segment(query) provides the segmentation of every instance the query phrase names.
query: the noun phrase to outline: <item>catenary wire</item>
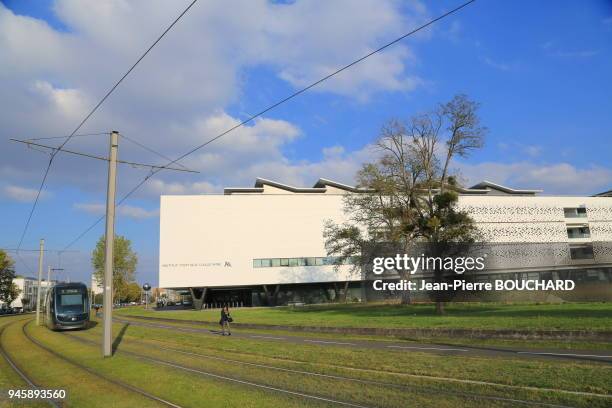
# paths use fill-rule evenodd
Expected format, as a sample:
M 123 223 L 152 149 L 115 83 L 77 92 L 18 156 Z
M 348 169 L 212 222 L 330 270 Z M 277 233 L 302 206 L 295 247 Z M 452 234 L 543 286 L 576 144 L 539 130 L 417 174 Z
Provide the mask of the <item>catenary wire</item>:
M 44 140 L 61 139 L 65 139 L 70 137 L 68 134 L 64 136 L 43 137 L 37 138 L 30 138 L 24 140 L 33 141 Z M 91 136 L 108 135 L 109 133 L 108 131 L 106 132 L 88 133 L 80 134 L 76 134 L 72 135 L 73 139 L 75 137 L 84 137 Z
M 118 163 L 130 165 L 134 167 L 144 167 L 152 169 L 164 169 L 196 173 L 200 173 L 198 171 L 181 168 L 176 168 L 172 167 L 164 166 L 153 165 L 122 160 L 117 159 L 116 162 Z M 71 154 L 108 162 L 109 160 L 108 158 L 95 155 L 87 153 L 72 151 L 73 150 L 63 149 L 63 152 Z M 8 139 L 15 142 L 22 143 L 56 151 L 56 147 L 44 145 L 32 142 L 26 140 Z
M 122 197 L 117 204 L 118 207 L 134 193 L 154 175 L 165 167 L 174 164 L 220 138 L 252 121 L 277 107 L 282 104 L 296 97 L 336 75 L 393 45 L 414 34 L 455 13 L 477 0 L 470 0 L 451 10 L 435 18 L 403 35 L 391 41 L 371 52 L 301 89 L 262 110 L 205 142 L 193 148 L 187 152 L 158 169 L 154 170 Z M 66 246 L 65 249 L 69 248 L 95 227 L 99 223 L 106 217 L 104 215 L 99 218 L 84 231 Z
M 146 56 L 177 23 L 192 7 L 198 0 L 193 0 L 182 12 L 162 33 L 153 43 L 136 61 L 91 110 L 65 140 L 60 145 L 57 150 L 52 153 L 45 170 L 33 204 L 28 216 L 17 247 L 20 248 L 23 242 L 39 200 L 47 179 L 56 154 L 64 147 L 98 109 Z
M 119 133 L 119 136 L 141 148 L 156 155 L 165 160 L 172 161 L 172 159 L 165 155 L 139 142 L 129 137 L 122 133 Z M 179 163 L 175 163 L 184 169 L 188 169 L 185 166 Z

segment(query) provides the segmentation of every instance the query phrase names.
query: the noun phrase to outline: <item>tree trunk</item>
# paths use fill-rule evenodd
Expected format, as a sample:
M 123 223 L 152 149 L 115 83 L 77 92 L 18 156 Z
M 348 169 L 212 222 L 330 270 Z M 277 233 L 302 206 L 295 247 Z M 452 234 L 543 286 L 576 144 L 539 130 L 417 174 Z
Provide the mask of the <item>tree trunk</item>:
M 322 284 L 321 287 L 322 285 L 323 296 L 324 296 L 327 303 L 331 303 L 332 302 L 332 298 L 330 294 L 329 289 L 327 284 Z
M 402 290 L 401 293 L 401 304 L 404 305 L 408 305 L 412 304 L 412 298 L 410 290 Z M 403 270 L 399 275 L 402 280 L 404 280 L 409 281 L 411 277 L 409 273 L 404 272 Z M 404 253 L 407 253 L 405 249 Z
M 347 299 L 348 291 L 349 281 L 346 281 L 344 287 L 343 300 L 346 304 L 347 301 Z
M 443 301 L 437 300 L 436 303 L 436 314 L 439 315 L 443 315 L 445 314 L 444 303 Z
M 334 282 L 333 286 L 334 290 L 334 297 L 333 301 L 337 303 L 340 299 L 340 289 L 337 283 Z

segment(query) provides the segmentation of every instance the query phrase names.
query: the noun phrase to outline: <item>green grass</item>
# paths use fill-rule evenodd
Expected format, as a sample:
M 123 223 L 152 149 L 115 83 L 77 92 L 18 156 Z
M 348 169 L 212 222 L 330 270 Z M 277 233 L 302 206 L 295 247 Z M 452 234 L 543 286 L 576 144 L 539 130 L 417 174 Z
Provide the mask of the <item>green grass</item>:
M 27 333 L 52 350 L 99 373 L 125 382 L 184 407 L 317 407 L 336 406 L 327 402 L 283 394 L 146 361 L 130 353 L 162 360 L 189 368 L 235 379 L 370 407 L 508 407 L 517 405 L 512 402 L 478 398 L 459 394 L 467 393 L 561 404 L 579 407 L 608 407 L 612 398 L 575 394 L 583 392 L 612 396 L 612 384 L 609 380 L 612 370 L 609 365 L 587 362 L 533 360 L 453 355 L 441 355 L 395 350 L 391 351 L 289 343 L 234 337 L 226 337 L 115 323 L 113 329 L 118 352 L 111 358 L 102 358 L 99 344 L 103 328 L 95 320 L 88 330 L 65 333 L 52 332 L 44 327 L 37 327 L 31 322 L 25 326 Z M 22 328 L 31 318 L 11 318 L 0 320 L 0 325 L 7 325 L 0 341 L 11 356 L 34 380 L 46 388 L 62 388 L 68 391 L 67 407 L 156 407 L 154 402 L 85 371 L 37 346 L 24 336 Z M 16 376 L 0 362 L 0 384 L 23 387 Z M 333 375 L 345 378 L 323 377 L 315 374 Z M 373 384 L 372 380 L 386 384 Z
M 11 389 L 15 390 L 28 388 L 27 383 L 14 371 L 6 360 L 0 355 L 0 392 L 3 392 L 0 396 L 0 407 L 4 408 L 24 406 L 23 405 L 13 401 L 9 401 L 8 396 L 8 390 Z M 0 331 L 8 325 L 18 320 L 24 319 L 24 317 L 21 316 L 17 317 L 4 317 L 0 319 Z M 33 407 L 46 407 L 48 404 L 41 402 L 34 402 L 27 405 Z M 0 338 L 0 345 L 2 345 L 2 338 Z
M 308 338 L 325 339 L 340 341 L 353 340 L 369 340 L 381 342 L 387 342 L 411 344 L 456 345 L 472 346 L 476 347 L 485 346 L 520 349 L 534 349 L 566 351 L 595 351 L 604 352 L 612 350 L 612 342 L 591 340 L 561 339 L 531 339 L 527 341 L 523 339 L 486 339 L 436 336 L 436 337 L 389 335 L 384 336 L 376 335 L 346 334 L 299 331 L 300 332 L 277 329 L 251 329 L 239 328 L 240 333 L 273 336 L 296 336 Z M 206 329 L 219 330 L 219 323 L 196 322 L 176 320 L 178 321 L 161 321 L 164 325 L 189 327 L 199 329 Z M 152 321 L 143 319 L 139 316 L 122 314 L 118 317 L 126 321 L 133 321 L 137 323 L 148 323 Z
M 6 327 L 3 339 L 3 345 L 11 357 L 34 382 L 47 389 L 66 389 L 69 406 L 80 407 L 127 407 L 140 406 L 155 407 L 160 406 L 138 395 L 116 386 L 82 370 L 54 356 L 50 353 L 38 347 L 25 338 L 22 331 L 23 322 L 17 322 Z M 39 327 L 35 330 L 47 331 L 47 328 Z
M 471 303 L 456 303 L 447 305 L 447 315 L 437 316 L 432 305 L 422 304 L 410 305 L 364 304 L 317 305 L 302 307 L 246 308 L 233 310 L 232 314 L 236 322 L 276 325 L 297 326 L 346 327 L 403 328 L 498 329 L 555 330 L 612 330 L 612 303 L 517 304 Z M 219 310 L 205 310 L 201 311 L 185 310 L 154 311 L 141 308 L 127 308 L 116 311 L 117 315 L 159 317 L 217 323 L 219 318 Z
M 203 378 L 193 374 L 143 361 L 119 354 L 115 355 L 111 358 L 101 358 L 99 346 L 85 345 L 72 339 L 64 334 L 50 331 L 42 327 L 29 326 L 28 329 L 32 335 L 50 347 L 64 355 L 75 360 L 100 373 L 136 386 L 150 393 L 184 407 L 210 406 L 215 407 L 293 407 L 297 408 L 301 406 L 298 400 L 259 390 L 255 390 L 207 378 Z M 138 403 L 132 400 L 122 398 L 121 401 L 127 406 L 134 407 L 138 406 L 149 407 L 157 406 L 153 401 L 147 400 L 143 403 Z M 89 395 L 89 399 L 97 398 L 99 393 L 92 389 Z M 73 406 L 95 406 L 78 403 Z M 328 405 L 322 404 L 311 404 L 315 407 Z M 119 405 L 108 404 L 104 407 L 110 406 L 114 407 Z
M 115 324 L 115 332 L 123 331 L 120 349 L 147 353 L 216 371 L 221 374 L 236 376 L 249 380 L 264 379 L 274 386 L 297 387 L 302 392 L 327 392 L 330 386 L 332 395 L 350 397 L 365 404 L 374 397 L 374 406 L 405 406 L 405 401 L 422 401 L 415 406 L 451 406 L 445 402 L 454 400 L 444 395 L 444 391 L 463 391 L 570 404 L 576 406 L 606 406 L 601 398 L 580 397 L 560 392 L 547 392 L 531 390 L 524 387 L 549 388 L 562 390 L 608 394 L 612 393 L 612 384 L 607 380 L 611 370 L 605 365 L 593 363 L 555 362 L 536 360 L 530 361 L 506 358 L 486 358 L 428 354 L 412 352 L 371 350 L 311 345 L 300 345 L 249 339 L 221 337 Z M 399 401 L 396 393 L 372 392 L 367 385 L 357 387 L 341 382 L 329 381 L 307 383 L 303 375 L 283 377 L 271 372 L 261 372 L 235 364 L 220 363 L 191 356 L 176 357 L 166 350 L 155 352 L 151 346 L 160 346 L 208 355 L 293 369 L 395 383 L 425 389 L 420 392 L 401 392 Z M 99 340 L 100 327 L 73 334 L 93 340 Z M 456 407 L 482 405 L 483 401 L 468 401 L 460 397 Z M 468 383 L 472 381 L 483 381 L 499 384 L 499 386 Z M 489 400 L 484 402 L 484 406 L 496 406 Z M 432 378 L 443 377 L 450 380 Z

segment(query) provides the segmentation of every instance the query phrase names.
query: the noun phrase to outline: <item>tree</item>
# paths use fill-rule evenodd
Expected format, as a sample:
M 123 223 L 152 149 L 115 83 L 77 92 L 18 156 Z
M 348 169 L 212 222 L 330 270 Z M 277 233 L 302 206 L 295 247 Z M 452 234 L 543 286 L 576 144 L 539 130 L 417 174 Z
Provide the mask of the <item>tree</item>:
M 14 269 L 14 262 L 4 250 L 0 250 L 0 301 L 4 303 L 9 307 L 12 303 L 19 295 L 20 291 L 13 281 L 16 277 Z
M 22 298 L 21 300 L 22 306 L 24 311 L 28 309 L 28 306 L 30 302 L 30 299 L 28 298 Z
M 131 245 L 131 241 L 122 236 L 116 235 L 114 241 L 114 245 L 113 256 L 114 260 L 113 277 L 113 302 L 125 298 L 127 292 L 128 284 L 135 281 L 135 272 L 138 260 L 137 255 L 132 249 Z M 95 279 L 99 282 L 104 282 L 105 248 L 105 239 L 103 235 L 98 241 L 92 255 L 92 263 Z
M 139 284 L 135 282 L 132 282 L 127 285 L 126 295 L 124 299 L 121 299 L 127 302 L 139 302 L 141 299 L 142 292 L 141 288 Z
M 478 239 L 479 233 L 469 215 L 457 209 L 459 187 L 456 176 L 450 173 L 450 167 L 455 157 L 467 157 L 472 150 L 482 147 L 486 129 L 480 126 L 477 104 L 464 95 L 457 95 L 450 102 L 440 105 L 430 112 L 412 117 L 407 123 L 397 120 L 390 120 L 382 129 L 374 147 L 381 153 L 373 163 L 365 163 L 357 175 L 357 184 L 362 191 L 344 195 L 344 210 L 349 220 L 342 224 L 326 223 L 324 231 L 326 249 L 329 256 L 336 255 L 338 264 L 344 263 L 351 257 L 358 268 L 368 263 L 367 253 L 375 252 L 383 246 L 407 253 L 417 246 L 424 248 L 429 256 L 457 255 L 457 248 L 464 249 Z M 437 313 L 443 313 L 444 298 L 440 296 L 435 298 Z M 434 279 L 438 281 L 445 279 L 445 270 L 434 270 Z M 410 303 L 410 292 L 404 292 L 401 303 Z M 401 278 L 408 280 L 411 276 L 405 271 L 399 271 Z

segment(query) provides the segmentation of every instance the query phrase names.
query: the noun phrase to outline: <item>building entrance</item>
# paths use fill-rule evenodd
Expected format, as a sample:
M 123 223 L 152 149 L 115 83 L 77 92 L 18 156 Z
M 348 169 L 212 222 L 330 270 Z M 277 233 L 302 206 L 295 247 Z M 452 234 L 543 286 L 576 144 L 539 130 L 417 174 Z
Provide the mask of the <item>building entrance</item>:
M 230 307 L 252 307 L 252 290 L 243 288 L 231 288 L 227 289 L 208 289 L 205 298 L 203 308 L 218 308 L 226 305 Z

